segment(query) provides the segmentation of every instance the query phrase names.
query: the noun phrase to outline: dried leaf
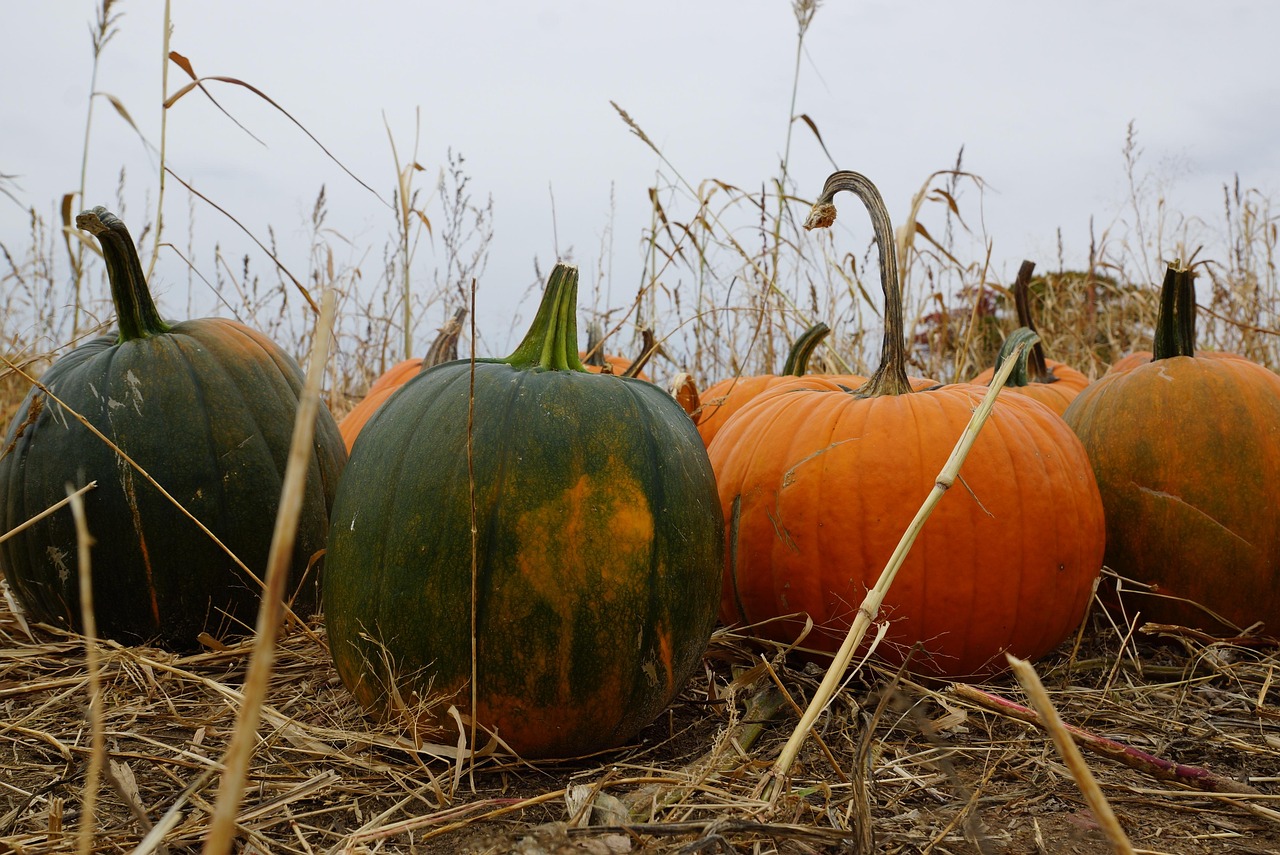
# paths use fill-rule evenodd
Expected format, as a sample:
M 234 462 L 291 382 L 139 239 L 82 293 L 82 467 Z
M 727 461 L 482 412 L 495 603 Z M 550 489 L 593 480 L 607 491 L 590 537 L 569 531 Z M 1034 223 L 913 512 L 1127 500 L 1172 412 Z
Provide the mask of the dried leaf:
M 182 97 L 194 89 L 199 87 L 199 81 L 193 81 L 180 89 L 166 99 L 162 104 L 163 109 L 168 109 Z
M 78 193 L 65 193 L 61 200 L 60 211 L 62 220 L 64 241 L 68 254 L 73 273 L 78 277 L 81 273 L 76 254 L 72 251 L 71 235 L 79 233 L 74 227 L 72 210 L 75 199 Z
M 428 232 L 433 237 L 434 235 L 431 223 L 425 213 L 420 210 L 415 209 L 414 211 L 417 215 Z
M 814 135 L 823 151 L 835 168 L 835 162 L 827 148 L 816 124 L 808 114 L 800 114 L 792 118 L 793 122 L 797 120 L 804 122 L 809 128 Z
M 189 59 L 175 51 L 169 52 L 169 59 L 181 68 L 192 80 L 196 80 L 197 76 Z
M 96 94 L 107 99 L 112 105 L 120 116 L 141 136 L 141 132 L 124 105 L 116 96 L 103 92 L 99 92 L 94 94 Z
M 952 263 L 958 266 L 962 266 L 960 262 L 949 251 L 933 238 L 924 225 L 918 221 L 915 221 L 914 226 L 915 232 L 923 237 L 945 257 Z
M 946 191 L 939 188 L 934 188 L 933 193 L 934 198 L 940 198 L 946 201 L 951 212 L 958 217 L 960 216 L 958 205 L 952 195 Z

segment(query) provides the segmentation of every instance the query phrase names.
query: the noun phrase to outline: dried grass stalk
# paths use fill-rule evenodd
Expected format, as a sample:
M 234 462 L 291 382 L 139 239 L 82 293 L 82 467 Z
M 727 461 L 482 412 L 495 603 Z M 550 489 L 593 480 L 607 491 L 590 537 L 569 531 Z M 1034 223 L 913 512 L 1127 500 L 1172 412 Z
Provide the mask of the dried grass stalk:
M 294 428 L 273 540 L 269 554 L 265 588 L 262 595 L 253 650 L 244 689 L 244 698 L 232 740 L 226 752 L 217 801 L 204 851 L 216 855 L 230 851 L 250 760 L 257 738 L 257 731 L 274 661 L 277 632 L 284 611 L 283 595 L 311 458 L 315 424 L 318 415 L 320 386 L 331 339 L 335 308 L 335 292 L 330 288 L 325 294 Z
M 93 848 L 97 794 L 106 758 L 105 731 L 103 719 L 101 669 L 93 601 L 90 555 L 93 539 L 88 530 L 81 491 L 75 491 L 69 483 L 67 490 L 77 534 L 79 591 L 89 690 L 89 713 L 91 729 L 91 748 L 90 763 L 83 793 L 82 808 L 77 839 L 77 851 L 82 855 L 88 855 Z

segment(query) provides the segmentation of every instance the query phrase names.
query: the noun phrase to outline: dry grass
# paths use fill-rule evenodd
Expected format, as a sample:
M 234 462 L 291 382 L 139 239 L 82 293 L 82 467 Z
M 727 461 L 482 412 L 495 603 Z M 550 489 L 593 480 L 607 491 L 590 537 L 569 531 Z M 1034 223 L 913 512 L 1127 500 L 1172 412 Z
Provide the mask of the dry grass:
M 757 793 L 762 773 L 785 739 L 822 672 L 781 658 L 777 650 L 720 629 L 699 673 L 673 707 L 630 746 L 579 761 L 530 763 L 495 754 L 460 760 L 454 733 L 416 744 L 367 720 L 352 706 L 323 647 L 298 630 L 283 636 L 263 710 L 263 725 L 236 825 L 245 851 L 620 852 L 671 851 L 841 852 L 866 835 L 884 852 L 1106 852 L 1095 822 L 1045 733 L 950 687 L 925 687 L 873 667 L 860 671 L 824 714 L 794 769 L 790 789 L 771 804 Z M 1078 651 L 1069 644 L 1038 667 L 1065 722 L 1166 759 L 1206 770 L 1257 792 L 1205 792 L 1090 754 L 1088 762 L 1127 834 L 1140 851 L 1262 853 L 1280 848 L 1280 692 L 1276 643 L 1254 638 L 1217 641 L 1167 628 L 1161 635 L 1133 629 L 1099 607 Z M 103 644 L 101 658 L 107 782 L 98 797 L 95 849 L 128 851 L 160 824 L 170 852 L 196 848 L 209 827 L 219 767 L 235 724 L 252 643 L 248 641 L 184 658 L 150 648 Z M 83 639 L 44 626 L 28 627 L 8 607 L 0 607 L 0 750 L 9 773 L 0 783 L 0 852 L 72 851 L 90 756 L 86 710 L 89 682 Z M 1025 704 L 1015 682 L 1005 680 L 974 689 Z
M 771 802 L 760 797 L 760 782 L 823 676 L 819 668 L 786 659 L 774 648 L 721 628 L 682 698 L 630 746 L 570 763 L 530 763 L 489 751 L 472 756 L 452 733 L 414 741 L 362 717 L 338 681 L 317 622 L 310 634 L 293 629 L 280 642 L 237 826 L 244 852 L 844 852 L 1100 852 L 1108 846 L 1046 735 L 970 691 L 918 684 L 868 665 L 849 680 L 806 743 L 787 791 Z M 652 216 L 634 292 L 584 294 L 584 308 L 610 335 L 608 351 L 637 354 L 645 330 L 656 332 L 663 349 L 647 370 L 659 384 L 684 371 L 704 386 L 729 375 L 777 370 L 796 333 L 822 319 L 834 328 L 814 367 L 870 373 L 882 331 L 869 224 L 850 216 L 833 235 L 809 236 L 799 227 L 814 189 L 794 186 L 788 161 L 757 191 L 711 177 L 690 182 L 647 135 L 640 120 L 621 115 L 664 165 L 649 194 Z M 1037 666 L 1067 724 L 1253 788 L 1256 792 L 1209 792 L 1094 754 L 1088 760 L 1125 832 L 1141 852 L 1280 852 L 1280 653 L 1265 639 L 1212 640 L 1172 628 L 1146 631 L 1099 603 L 1077 640 Z M 470 301 L 472 278 L 483 279 L 492 239 L 492 200 L 473 198 L 463 157 L 452 153 L 435 188 L 416 186 L 416 150 L 392 143 L 396 192 L 384 244 L 353 251 L 327 228 L 325 194 L 317 192 L 305 258 L 279 260 L 273 233 L 254 237 L 264 253 L 233 259 L 217 253 L 191 273 L 227 297 L 226 312 L 266 332 L 300 358 L 309 350 L 313 318 L 299 292 L 339 291 L 335 352 L 324 385 L 329 406 L 341 415 L 384 370 Z M 1038 259 L 1032 306 L 1049 355 L 1095 376 L 1124 352 L 1150 348 L 1159 269 L 1174 256 L 1201 264 L 1201 346 L 1241 352 L 1274 369 L 1280 366 L 1280 285 L 1276 272 L 1277 216 L 1269 199 L 1237 184 L 1224 188 L 1224 209 L 1211 217 L 1170 212 L 1144 169 L 1132 127 L 1122 152 L 1132 192 L 1128 207 L 1098 231 L 1086 259 Z M 221 764 L 240 712 L 252 639 L 191 656 L 101 644 L 104 785 L 96 804 L 94 851 L 185 851 L 199 847 L 209 827 Z M 7 600 L 0 613 L 0 853 L 74 851 L 92 756 L 86 639 L 25 622 Z M 965 379 L 989 364 L 1015 321 L 1007 286 L 996 270 L 1018 267 L 989 236 L 970 231 L 984 187 L 958 160 L 893 207 L 906 212 L 900 244 L 912 371 L 944 381 Z M 0 246 L 0 355 L 34 373 L 111 320 L 100 264 L 33 208 L 23 246 Z M 428 282 L 410 272 L 428 220 L 445 258 Z M 28 384 L 0 367 L 0 426 L 7 425 Z M 797 2 L 797 56 L 814 18 L 817 4 Z M 1025 703 L 1015 682 L 978 687 L 988 694 Z M 116 20 L 104 3 L 94 65 Z M 133 230 L 160 250 L 159 216 Z M 196 235 L 162 249 L 194 259 Z M 482 331 L 476 351 L 495 353 Z

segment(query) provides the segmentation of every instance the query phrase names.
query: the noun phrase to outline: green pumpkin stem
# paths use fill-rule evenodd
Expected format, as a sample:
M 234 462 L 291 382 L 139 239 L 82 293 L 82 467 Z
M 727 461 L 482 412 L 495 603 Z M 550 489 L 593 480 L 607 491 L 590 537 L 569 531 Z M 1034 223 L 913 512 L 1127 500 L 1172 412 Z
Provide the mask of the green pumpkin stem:
M 1168 264 L 1160 296 L 1160 305 L 1157 317 L 1152 361 L 1179 356 L 1195 356 L 1196 312 L 1194 278 L 1190 270 L 1176 260 Z
M 1005 384 L 1008 387 L 1024 387 L 1035 381 L 1030 370 L 1031 353 L 1039 338 L 1038 333 L 1027 327 L 1020 327 L 1006 338 L 997 356 L 995 364 L 995 373 L 998 374 L 1004 363 L 1019 345 L 1026 344 L 1031 346 L 1023 348 L 1018 357 L 1014 367 Z
M 1030 283 L 1036 262 L 1023 260 L 1016 279 L 1012 288 L 1019 327 L 1025 328 L 1034 333 L 1038 332 L 1030 308 Z M 1058 378 L 1048 367 L 1042 343 L 1038 337 L 1030 349 L 1030 353 L 1026 360 L 1031 382 L 1044 383 L 1057 382 Z M 1011 382 L 1007 385 L 1024 385 Z
M 879 191 L 867 177 L 853 171 L 837 171 L 829 176 L 804 225 L 808 229 L 828 227 L 834 223 L 836 214 L 833 199 L 842 190 L 854 193 L 864 204 L 872 222 L 879 256 L 881 284 L 884 295 L 884 310 L 885 328 L 880 365 L 869 380 L 853 393 L 860 397 L 907 394 L 912 390 L 907 378 L 901 286 L 891 220 Z
M 159 315 L 147 285 L 136 247 L 124 223 L 106 208 L 99 206 L 76 215 L 76 226 L 94 235 L 100 243 L 107 270 L 120 330 L 118 339 L 120 343 L 166 332 L 171 328 Z
M 793 344 L 785 362 L 780 376 L 804 376 L 808 371 L 809 361 L 819 345 L 832 330 L 825 322 L 818 322 L 799 336 Z
M 578 269 L 574 266 L 557 263 L 550 275 L 538 311 L 526 336 L 511 355 L 499 361 L 517 368 L 540 368 L 554 370 L 586 371 L 578 355 L 577 338 L 576 305 L 578 281 Z

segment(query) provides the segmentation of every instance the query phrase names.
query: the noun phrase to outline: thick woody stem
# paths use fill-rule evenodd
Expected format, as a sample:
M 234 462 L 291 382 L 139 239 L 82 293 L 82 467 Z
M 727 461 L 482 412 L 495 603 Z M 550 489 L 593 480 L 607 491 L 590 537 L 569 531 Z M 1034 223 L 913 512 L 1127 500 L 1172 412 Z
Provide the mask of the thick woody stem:
M 839 191 L 853 192 L 864 204 L 872 222 L 879 256 L 881 283 L 884 296 L 885 331 L 880 365 L 867 383 L 854 392 L 860 397 L 906 394 L 912 391 L 906 375 L 905 326 L 903 316 L 901 287 L 891 221 L 882 197 L 875 185 L 863 175 L 850 171 L 837 171 L 829 176 L 804 225 L 808 229 L 828 227 L 834 223 L 836 214 L 833 199 Z

